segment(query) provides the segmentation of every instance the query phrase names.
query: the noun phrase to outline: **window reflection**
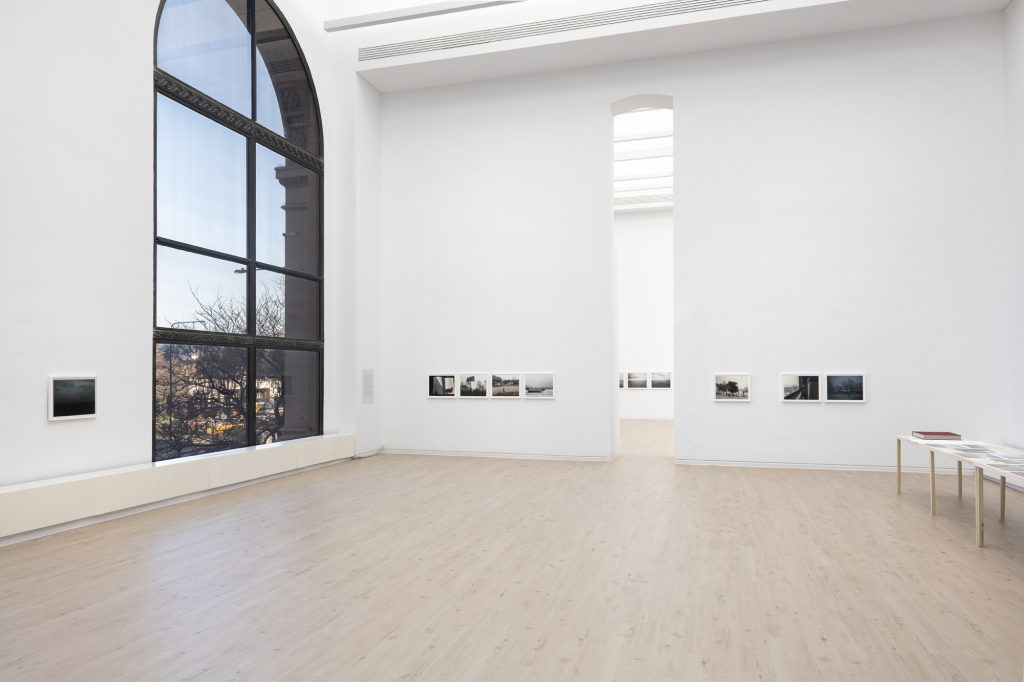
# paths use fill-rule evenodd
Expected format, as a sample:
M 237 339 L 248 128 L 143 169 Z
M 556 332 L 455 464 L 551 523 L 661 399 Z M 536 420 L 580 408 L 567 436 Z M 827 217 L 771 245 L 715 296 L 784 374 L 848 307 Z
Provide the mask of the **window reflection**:
M 319 433 L 319 355 L 315 352 L 304 351 L 259 349 L 257 353 L 256 378 L 256 418 L 257 442 L 261 444 L 306 437 Z
M 239 256 L 246 256 L 246 141 L 242 136 L 160 94 L 157 98 L 157 223 L 159 236 L 194 245 Z
M 318 283 L 313 281 L 261 269 L 257 273 L 257 299 L 256 314 L 257 336 L 282 337 L 314 340 L 319 338 L 320 293 Z
M 156 344 L 154 415 L 155 461 L 167 460 L 243 446 L 247 445 L 246 412 L 246 382 L 248 353 L 244 348 L 173 344 Z
M 257 144 L 256 153 L 256 259 L 260 262 L 310 274 L 319 274 L 320 239 L 319 228 L 320 184 L 318 174 Z
M 157 327 L 239 334 L 247 333 L 246 267 L 239 264 L 199 255 L 160 245 L 157 249 Z
M 257 109 L 256 119 L 260 124 L 281 135 L 294 144 L 315 154 L 320 155 L 319 125 L 311 86 L 297 47 L 278 15 L 265 0 L 257 0 L 255 6 L 255 35 L 257 51 L 256 70 Z
M 247 26 L 246 0 L 166 0 L 160 19 L 157 41 L 157 64 L 159 68 L 243 114 L 251 115 L 250 36 Z

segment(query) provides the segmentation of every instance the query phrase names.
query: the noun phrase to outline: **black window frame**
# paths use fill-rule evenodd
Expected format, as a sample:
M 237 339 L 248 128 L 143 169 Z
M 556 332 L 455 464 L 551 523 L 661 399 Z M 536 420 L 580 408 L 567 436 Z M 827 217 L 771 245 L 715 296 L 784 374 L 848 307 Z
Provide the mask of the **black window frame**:
M 256 122 L 257 110 L 257 85 L 256 0 L 246 0 L 247 26 L 250 43 L 250 116 L 240 113 L 157 67 L 157 53 L 160 24 L 166 0 L 161 0 L 157 13 L 153 42 L 154 85 L 153 102 L 153 338 L 151 445 L 153 461 L 157 461 L 157 365 L 158 349 L 161 344 L 176 344 L 243 347 L 247 349 L 246 402 L 246 447 L 257 446 L 256 383 L 257 352 L 263 349 L 279 349 L 317 352 L 318 362 L 318 399 L 317 430 L 311 437 L 323 434 L 324 397 L 324 279 L 324 137 L 321 111 L 314 81 L 302 48 L 285 16 L 272 0 L 263 0 L 278 17 L 295 46 L 308 81 L 317 125 L 319 155 L 306 150 Z M 157 172 L 158 132 L 157 101 L 161 95 L 243 136 L 246 141 L 246 256 L 242 257 L 161 237 L 158 232 L 157 198 L 158 186 Z M 318 179 L 317 207 L 319 252 L 317 276 L 256 260 L 256 157 L 257 143 L 314 173 Z M 241 265 L 246 269 L 247 334 L 234 334 L 162 327 L 157 324 L 157 252 L 161 246 Z M 257 336 L 256 331 L 256 279 L 258 270 L 266 270 L 315 282 L 319 288 L 319 331 L 317 340 Z

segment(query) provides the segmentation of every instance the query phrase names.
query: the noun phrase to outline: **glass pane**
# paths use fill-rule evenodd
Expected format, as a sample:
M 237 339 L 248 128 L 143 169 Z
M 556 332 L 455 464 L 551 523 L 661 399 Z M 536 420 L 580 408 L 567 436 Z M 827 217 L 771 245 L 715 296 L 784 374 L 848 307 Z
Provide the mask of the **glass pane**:
M 157 231 L 160 236 L 218 251 L 240 256 L 246 256 L 246 141 L 243 137 L 207 118 L 163 96 L 157 96 Z
M 671 131 L 673 127 L 673 111 L 669 109 L 650 109 L 621 114 L 614 117 L 614 135 L 618 137 L 649 133 L 653 131 Z
M 156 326 L 183 329 L 242 334 L 247 333 L 246 281 L 245 266 L 227 261 L 194 254 L 167 247 L 160 246 L 157 250 Z
M 251 46 L 247 23 L 246 0 L 166 0 L 160 19 L 157 42 L 157 66 L 202 92 L 243 114 L 251 116 L 250 54 Z
M 248 352 L 244 348 L 173 344 L 157 344 L 156 351 L 154 412 L 155 461 L 171 459 L 245 446 L 247 442 L 246 413 L 246 381 Z
M 304 67 L 295 43 L 275 11 L 263 0 L 257 0 L 255 7 L 255 21 L 257 56 L 256 62 L 257 120 L 260 124 L 281 135 L 294 144 L 316 155 L 321 155 L 317 112 L 308 75 Z
M 266 270 L 257 270 L 256 319 L 257 335 L 264 336 L 315 340 L 319 338 L 320 302 L 320 287 L 319 283 Z
M 319 175 L 257 144 L 256 164 L 256 259 L 261 262 L 311 274 L 319 274 L 320 256 L 320 198 Z
M 257 443 L 262 444 L 316 435 L 320 433 L 320 418 L 319 355 L 315 352 L 306 351 L 257 349 L 256 408 Z

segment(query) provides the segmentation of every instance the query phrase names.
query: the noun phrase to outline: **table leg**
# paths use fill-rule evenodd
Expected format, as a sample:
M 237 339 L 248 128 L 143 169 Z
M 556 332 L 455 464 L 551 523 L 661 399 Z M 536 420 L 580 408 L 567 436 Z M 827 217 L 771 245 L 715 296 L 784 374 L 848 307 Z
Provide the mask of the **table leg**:
M 957 462 L 958 490 L 958 497 L 963 498 L 963 463 L 960 459 Z
M 1001 476 L 1000 481 L 1000 521 L 1005 520 L 1006 492 L 1006 486 L 1007 480 L 1005 476 Z
M 897 488 L 897 494 L 901 494 L 901 449 L 902 441 L 897 438 L 896 457 Z
M 979 467 L 975 467 L 976 489 L 976 539 L 978 548 L 984 546 L 984 471 Z
M 930 452 L 930 508 L 932 516 L 936 514 L 936 490 L 935 467 L 935 453 L 932 449 Z

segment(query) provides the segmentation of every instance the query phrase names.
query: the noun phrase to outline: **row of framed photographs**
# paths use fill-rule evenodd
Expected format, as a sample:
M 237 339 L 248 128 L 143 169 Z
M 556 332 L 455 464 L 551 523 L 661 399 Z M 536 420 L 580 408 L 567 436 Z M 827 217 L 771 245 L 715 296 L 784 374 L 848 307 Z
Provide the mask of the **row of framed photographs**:
M 672 372 L 621 372 L 619 378 L 619 389 L 642 389 L 665 390 L 672 388 Z
M 555 374 L 550 372 L 464 372 L 448 374 L 432 374 L 428 376 L 428 398 L 453 399 L 459 398 L 474 399 L 555 399 Z
M 783 402 L 793 402 L 862 403 L 866 402 L 865 373 L 835 373 L 785 372 L 781 374 L 780 389 L 780 397 Z M 716 402 L 751 402 L 751 373 L 715 373 L 714 378 L 714 398 Z

